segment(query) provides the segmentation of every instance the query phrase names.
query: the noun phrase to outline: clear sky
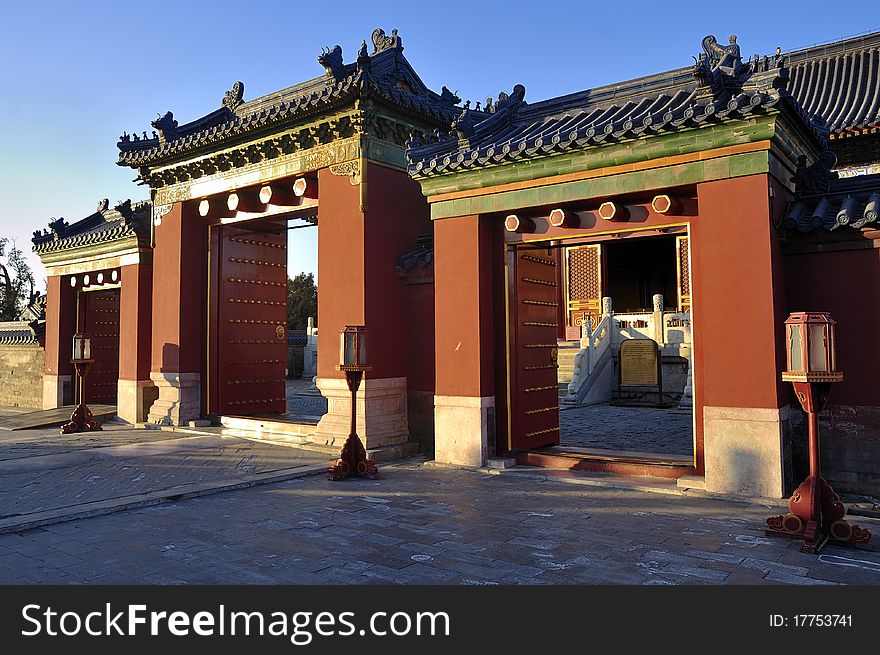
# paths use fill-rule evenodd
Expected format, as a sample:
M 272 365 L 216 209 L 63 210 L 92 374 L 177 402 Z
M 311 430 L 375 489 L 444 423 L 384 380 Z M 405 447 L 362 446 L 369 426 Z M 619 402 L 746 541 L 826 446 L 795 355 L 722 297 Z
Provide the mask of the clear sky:
M 432 89 L 446 85 L 465 99 L 483 100 L 522 82 L 528 102 L 692 64 L 703 36 L 712 33 L 722 42 L 735 32 L 744 56 L 772 53 L 778 45 L 785 51 L 880 29 L 877 0 L 848 0 L 845 4 L 811 1 L 681 3 L 568 1 L 439 3 L 410 1 L 310 2 L 173 1 L 18 2 L 3 2 L 4 31 L 0 44 L 0 191 L 0 234 L 14 238 L 29 252 L 31 233 L 59 215 L 73 222 L 93 212 L 98 200 L 147 199 L 147 188 L 132 184 L 133 170 L 116 166 L 118 136 L 123 132 L 150 130 L 149 121 L 169 109 L 182 124 L 219 107 L 224 93 L 237 79 L 245 83 L 245 99 L 251 99 L 323 73 L 315 58 L 323 46 L 341 45 L 346 63 L 354 59 L 360 43 L 377 27 L 399 29 L 408 59 Z M 294 230 L 291 243 L 291 272 L 316 270 L 315 230 Z M 42 268 L 34 257 L 37 278 L 44 278 Z

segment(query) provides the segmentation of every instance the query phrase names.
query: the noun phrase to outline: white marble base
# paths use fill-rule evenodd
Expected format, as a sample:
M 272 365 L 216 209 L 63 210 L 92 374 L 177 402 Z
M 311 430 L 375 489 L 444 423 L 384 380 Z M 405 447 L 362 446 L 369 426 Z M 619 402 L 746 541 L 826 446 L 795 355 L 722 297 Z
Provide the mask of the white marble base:
M 407 411 L 407 390 L 405 377 L 374 379 L 367 378 L 363 380 L 357 394 L 357 404 L 356 427 L 358 435 L 366 448 L 371 449 L 403 443 L 409 439 Z M 341 446 L 348 437 L 350 430 L 351 395 L 345 379 L 331 378 L 316 378 L 316 385 L 328 402 L 328 410 L 318 424 L 315 439 L 318 443 Z
M 188 421 L 200 418 L 201 410 L 201 396 L 200 375 L 196 373 L 173 373 L 151 372 L 150 376 L 152 381 L 159 388 L 159 397 L 151 406 L 146 421 L 153 424 L 178 426 L 185 425 Z
M 145 422 L 150 405 L 156 400 L 157 386 L 150 380 L 125 380 L 119 379 L 117 385 L 117 416 L 127 422 L 132 424 Z
M 73 402 L 72 375 L 50 375 L 44 374 L 42 379 L 43 391 L 42 409 L 52 409 L 64 406 L 64 390 L 66 384 L 71 390 L 71 402 Z
M 484 397 L 441 396 L 437 394 L 434 399 L 435 435 L 435 461 L 442 464 L 474 467 L 483 466 L 487 463 L 489 434 L 489 413 L 494 410 L 495 396 Z
M 787 406 L 779 409 L 715 407 L 705 406 L 703 415 L 705 466 L 705 487 L 707 491 L 747 496 L 780 498 L 785 496 L 785 483 L 784 438 L 788 431 L 789 411 Z

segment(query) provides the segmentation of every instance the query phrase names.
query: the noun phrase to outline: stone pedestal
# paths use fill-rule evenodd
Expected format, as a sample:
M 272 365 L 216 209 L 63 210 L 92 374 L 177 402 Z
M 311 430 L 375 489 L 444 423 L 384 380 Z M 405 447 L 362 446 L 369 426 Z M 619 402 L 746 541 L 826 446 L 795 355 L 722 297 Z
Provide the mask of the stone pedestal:
M 158 387 L 150 380 L 125 380 L 119 379 L 117 387 L 117 416 L 130 424 L 145 422 L 150 408 L 158 396 Z
M 73 383 L 71 375 L 54 375 L 44 374 L 42 382 L 43 386 L 43 394 L 42 409 L 52 409 L 73 403 Z
M 364 378 L 357 395 L 357 413 L 356 420 L 357 432 L 366 449 L 371 449 L 405 443 L 409 438 L 407 411 L 407 390 L 405 377 L 377 379 Z M 324 397 L 328 399 L 328 410 L 318 424 L 315 439 L 319 443 L 341 447 L 349 435 L 350 429 L 351 393 L 344 378 L 317 378 L 316 385 Z
M 159 397 L 152 405 L 146 420 L 152 424 L 180 426 L 185 424 L 189 421 L 199 419 L 201 411 L 201 398 L 200 375 L 196 373 L 171 373 L 151 372 L 150 376 L 152 381 L 159 390 Z
M 484 466 L 487 461 L 489 439 L 494 437 L 492 426 L 495 398 L 491 397 L 443 396 L 437 395 L 434 400 L 435 410 L 435 461 L 444 464 L 475 467 Z
M 786 459 L 785 439 L 789 430 L 789 410 L 787 406 L 779 409 L 719 407 L 705 406 L 703 412 L 705 465 L 705 485 L 707 491 L 747 496 L 780 498 L 785 496 Z

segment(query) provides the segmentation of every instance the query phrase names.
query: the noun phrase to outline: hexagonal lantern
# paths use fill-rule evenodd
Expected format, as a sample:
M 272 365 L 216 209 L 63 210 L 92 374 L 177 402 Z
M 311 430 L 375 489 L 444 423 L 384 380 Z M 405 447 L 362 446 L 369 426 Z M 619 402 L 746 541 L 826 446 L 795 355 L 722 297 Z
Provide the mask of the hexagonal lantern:
M 367 341 L 367 329 L 363 326 L 355 326 L 347 325 L 342 330 L 340 336 L 340 363 L 338 367 L 339 371 L 369 371 L 371 367 L 367 365 L 366 347 Z
M 78 333 L 73 336 L 72 349 L 72 354 L 71 363 L 79 363 L 93 360 L 92 359 L 90 349 L 90 337 L 82 333 Z
M 843 380 L 843 373 L 836 370 L 836 362 L 835 323 L 830 314 L 823 312 L 795 312 L 785 321 L 787 368 L 782 375 L 782 381 L 799 382 L 838 382 Z

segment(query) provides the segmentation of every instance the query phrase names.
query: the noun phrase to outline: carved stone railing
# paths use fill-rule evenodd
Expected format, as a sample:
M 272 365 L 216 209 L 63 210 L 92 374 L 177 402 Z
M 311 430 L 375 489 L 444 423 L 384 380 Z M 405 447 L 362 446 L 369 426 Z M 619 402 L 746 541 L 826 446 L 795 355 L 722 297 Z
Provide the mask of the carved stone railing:
M 624 339 L 652 339 L 667 351 L 684 352 L 689 358 L 690 350 L 681 351 L 681 346 L 691 344 L 691 317 L 689 313 L 663 312 L 663 296 L 658 294 L 653 297 L 653 312 L 614 314 L 610 297 L 602 300 L 603 313 L 599 323 L 594 330 L 590 318 L 586 317 L 581 326 L 580 352 L 575 356 L 572 378 L 567 389 L 567 395 L 563 400 L 568 404 L 580 404 L 589 395 L 595 399 L 603 397 L 604 391 L 595 389 L 595 376 L 603 374 L 603 368 Z

